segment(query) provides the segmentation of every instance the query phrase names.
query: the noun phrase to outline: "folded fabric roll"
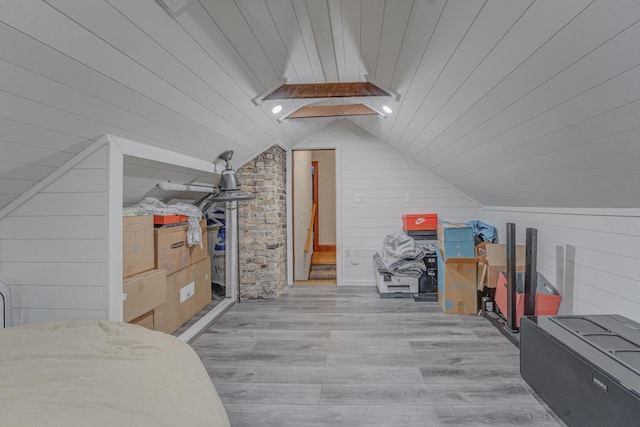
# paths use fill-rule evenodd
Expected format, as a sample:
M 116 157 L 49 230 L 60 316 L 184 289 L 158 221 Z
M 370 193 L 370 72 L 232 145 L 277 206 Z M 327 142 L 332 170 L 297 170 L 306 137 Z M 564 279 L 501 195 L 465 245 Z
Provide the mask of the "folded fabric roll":
M 420 277 L 426 269 L 423 259 L 425 255 L 425 248 L 421 246 L 417 246 L 412 238 L 403 234 L 396 233 L 384 237 L 382 250 L 374 255 L 374 260 L 379 271 L 394 275 L 408 277 Z

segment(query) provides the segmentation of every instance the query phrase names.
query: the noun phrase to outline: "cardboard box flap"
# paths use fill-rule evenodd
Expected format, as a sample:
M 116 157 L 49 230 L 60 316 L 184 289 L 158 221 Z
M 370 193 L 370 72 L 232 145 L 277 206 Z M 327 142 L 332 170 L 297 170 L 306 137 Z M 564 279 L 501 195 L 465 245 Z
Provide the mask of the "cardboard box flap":
M 452 257 L 445 259 L 444 262 L 446 264 L 476 264 L 478 260 L 475 257 L 471 258 L 450 258 Z
M 485 245 L 486 255 L 484 262 L 488 263 L 487 286 L 490 288 L 496 288 L 499 277 L 500 271 L 506 270 L 506 260 L 507 256 L 506 251 L 506 244 L 492 244 L 488 243 Z M 521 272 L 525 270 L 525 263 L 526 247 L 523 245 L 516 245 L 516 271 Z

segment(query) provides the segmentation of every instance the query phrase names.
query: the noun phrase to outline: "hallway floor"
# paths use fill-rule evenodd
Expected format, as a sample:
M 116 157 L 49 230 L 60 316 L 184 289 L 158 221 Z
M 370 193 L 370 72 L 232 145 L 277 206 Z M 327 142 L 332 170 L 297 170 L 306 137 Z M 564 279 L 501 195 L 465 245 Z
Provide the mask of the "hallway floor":
M 233 426 L 369 426 L 517 426 L 556 427 L 563 425 L 536 397 L 519 375 L 518 350 L 483 317 L 467 315 L 444 315 L 436 302 L 415 302 L 412 298 L 380 299 L 374 287 L 316 286 L 292 286 L 277 300 L 244 301 L 235 305 L 192 344 L 202 358 L 227 410 Z

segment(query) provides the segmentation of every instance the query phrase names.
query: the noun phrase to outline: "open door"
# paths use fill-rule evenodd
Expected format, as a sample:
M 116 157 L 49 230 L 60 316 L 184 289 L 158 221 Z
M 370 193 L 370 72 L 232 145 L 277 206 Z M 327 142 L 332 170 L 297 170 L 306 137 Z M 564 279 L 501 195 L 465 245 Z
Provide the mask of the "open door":
M 293 222 L 292 226 L 293 234 L 293 283 L 309 283 L 336 284 L 336 209 L 335 150 L 294 150 L 292 158 Z

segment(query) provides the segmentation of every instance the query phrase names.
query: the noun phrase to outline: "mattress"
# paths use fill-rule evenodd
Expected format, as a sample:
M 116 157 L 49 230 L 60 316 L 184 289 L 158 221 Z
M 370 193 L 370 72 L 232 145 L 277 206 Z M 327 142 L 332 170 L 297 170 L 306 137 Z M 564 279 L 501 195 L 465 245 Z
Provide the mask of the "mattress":
M 0 425 L 4 427 L 19 426 L 155 426 L 229 426 L 229 420 L 219 397 L 200 359 L 190 346 L 175 337 L 130 324 L 92 320 L 39 323 L 0 330 Z

